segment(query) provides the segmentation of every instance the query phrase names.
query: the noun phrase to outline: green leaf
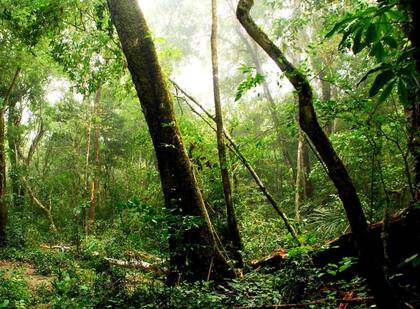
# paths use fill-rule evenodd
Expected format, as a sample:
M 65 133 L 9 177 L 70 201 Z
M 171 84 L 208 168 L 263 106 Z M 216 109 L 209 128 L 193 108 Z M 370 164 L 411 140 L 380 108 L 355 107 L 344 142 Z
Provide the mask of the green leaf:
M 398 48 L 398 42 L 391 36 L 385 36 L 383 39 L 384 42 L 390 47 L 396 49 Z
M 348 31 L 345 33 L 344 34 L 342 38 L 342 39 L 339 44 L 339 48 L 341 48 L 345 47 L 345 44 L 348 38 L 352 32 L 353 31 L 348 30 L 350 31 Z
M 407 87 L 403 79 L 399 79 L 398 86 L 398 92 L 400 100 L 403 104 L 407 106 L 409 102 L 408 101 L 408 92 Z
M 361 40 L 362 38 L 362 34 L 364 29 L 362 28 L 361 28 L 356 32 L 353 43 L 353 47 L 352 49 L 354 54 L 356 54 L 362 51 L 365 46 L 362 42 Z
M 392 91 L 396 83 L 396 80 L 393 80 L 386 86 L 381 95 L 379 99 L 380 102 L 383 102 L 388 98 Z
M 385 56 L 385 51 L 383 46 L 381 42 L 379 42 L 375 44 L 370 53 L 371 56 L 375 56 L 378 62 L 381 62 Z
M 6 299 L 7 300 L 5 300 L 1 303 L 0 304 L 0 308 L 7 308 L 10 302 L 10 301 Z
M 378 37 L 378 34 L 376 24 L 372 23 L 371 23 L 368 28 L 366 32 L 365 40 L 365 44 L 368 45 L 376 41 Z
M 325 35 L 325 38 L 329 38 L 330 37 L 336 33 L 342 30 L 347 24 L 348 23 L 357 18 L 354 16 L 349 16 L 351 17 L 346 17 L 340 21 L 336 23 L 332 29 Z
M 414 254 L 416 255 L 413 255 L 404 260 L 403 262 L 399 264 L 399 267 L 402 267 L 406 265 L 411 264 L 415 267 L 417 267 L 419 265 L 420 261 L 420 255 L 418 254 Z
M 358 86 L 363 82 L 372 74 L 378 71 L 383 69 L 385 67 L 382 64 L 381 65 L 368 71 L 362 78 L 358 83 L 357 86 Z
M 386 70 L 377 75 L 377 76 L 372 86 L 369 91 L 369 96 L 372 97 L 373 97 L 378 94 L 378 93 L 382 87 L 386 84 L 394 77 L 394 73 L 390 70 Z
M 385 50 L 382 43 L 380 41 L 377 45 L 377 49 L 375 53 L 375 56 L 378 62 L 382 61 L 385 57 Z

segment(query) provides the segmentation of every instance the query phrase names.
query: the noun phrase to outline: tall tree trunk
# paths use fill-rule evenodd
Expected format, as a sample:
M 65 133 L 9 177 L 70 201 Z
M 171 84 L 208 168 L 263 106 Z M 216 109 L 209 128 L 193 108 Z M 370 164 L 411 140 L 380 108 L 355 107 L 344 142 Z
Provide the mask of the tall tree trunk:
M 320 126 L 314 109 L 312 89 L 305 75 L 295 68 L 279 49 L 255 23 L 250 15 L 250 11 L 254 3 L 254 0 L 240 0 L 237 9 L 237 17 L 250 36 L 258 43 L 273 60 L 282 71 L 297 91 L 299 102 L 299 121 L 302 129 L 313 143 L 327 167 L 330 177 L 337 189 L 344 206 L 350 225 L 355 236 L 355 242 L 363 269 L 369 284 L 372 289 L 378 308 L 399 308 L 398 302 L 378 258 L 378 252 L 373 252 L 368 231 L 368 225 L 359 199 L 351 179 L 343 163 L 335 151 L 326 135 Z
M 4 121 L 4 108 L 1 108 L 0 111 L 0 247 L 5 246 L 6 242 L 6 236 L 7 214 L 7 209 L 5 201 L 6 179 L 6 173 L 5 150 L 4 145 L 5 141 L 4 126 L 5 126 Z
M 23 194 L 24 192 L 20 182 L 21 167 L 19 163 L 18 156 L 18 150 L 21 144 L 20 130 L 19 125 L 20 127 L 21 112 L 17 108 L 17 103 L 18 103 L 16 99 L 8 99 L 8 109 L 7 130 L 8 150 L 10 167 L 9 168 L 9 174 L 12 191 L 13 206 L 19 209 L 23 208 Z
M 26 159 L 22 158 L 25 162 L 27 167 L 31 164 L 33 157 L 38 146 L 45 134 L 46 130 L 45 128 L 43 119 L 41 117 L 40 121 L 41 121 L 37 132 L 36 135 L 32 141 L 28 153 L 26 157 Z
M 232 192 L 227 160 L 224 137 L 224 131 L 223 116 L 221 104 L 219 81 L 218 53 L 217 42 L 218 25 L 217 10 L 217 0 L 212 0 L 212 19 L 211 42 L 211 51 L 213 79 L 213 86 L 215 110 L 215 115 L 217 131 L 217 140 L 219 161 L 224 194 L 227 212 L 227 218 L 229 233 L 230 246 L 233 252 L 233 257 L 238 268 L 243 268 L 243 262 L 241 254 L 242 249 L 242 245 L 239 231 L 234 207 L 233 203 Z
M 332 97 L 331 85 L 329 81 L 325 80 L 327 74 L 323 71 L 321 71 L 319 75 L 321 84 L 322 96 L 322 100 L 325 101 L 329 101 L 333 98 Z M 333 121 L 330 120 L 329 119 L 325 125 L 325 131 L 328 136 L 332 133 Z
M 5 141 L 5 126 L 4 111 L 7 105 L 12 91 L 16 83 L 18 77 L 20 73 L 21 69 L 17 68 L 11 83 L 3 99 L 2 106 L 0 106 L 0 247 L 5 246 L 6 242 L 6 236 L 7 214 L 7 209 L 5 201 L 6 183 L 6 166 Z
M 88 212 L 87 201 L 89 197 L 90 189 L 89 191 L 90 164 L 90 160 L 91 130 L 92 132 L 91 125 L 91 120 L 90 105 L 89 98 L 86 98 L 86 103 L 87 109 L 86 107 L 88 117 L 88 121 L 86 129 L 86 136 L 85 159 L 84 182 L 84 187 L 82 197 L 83 201 L 82 216 L 82 227 L 85 235 L 88 235 L 89 231 L 89 223 Z
M 166 207 L 175 218 L 168 221 L 170 260 L 170 274 L 168 278 L 168 284 L 174 284 L 183 279 L 189 280 L 206 279 L 211 276 L 216 279 L 225 278 L 234 274 L 211 222 L 200 191 L 195 178 L 191 164 L 186 153 L 175 117 L 172 98 L 168 90 L 158 59 L 153 41 L 145 19 L 136 0 L 109 0 L 108 4 L 113 22 L 116 27 L 140 101 L 152 139 L 156 155 Z M 201 220 L 199 224 L 182 224 L 187 220 L 194 218 Z
M 414 202 L 420 203 L 420 101 L 420 89 L 416 83 L 410 86 L 408 98 L 409 102 L 408 106 L 405 106 L 405 112 L 409 137 L 408 146 L 414 160 L 414 176 L 415 198 Z M 416 64 L 416 77 L 419 81 L 420 73 L 420 40 L 419 36 L 420 26 L 419 27 L 420 19 L 420 2 L 417 0 L 400 0 L 399 5 L 407 14 L 411 20 L 409 23 L 405 23 L 403 27 L 403 31 L 410 41 L 414 50 L 413 59 Z
M 95 212 L 98 201 L 99 179 L 99 171 L 100 167 L 99 156 L 99 146 L 100 124 L 100 104 L 102 93 L 102 89 L 103 88 L 99 87 L 96 92 L 94 104 L 94 137 L 93 146 L 94 166 L 94 170 L 91 181 L 90 207 L 89 210 L 89 225 L 92 226 L 94 225 Z
M 313 195 L 313 185 L 309 177 L 311 170 L 311 165 L 309 151 L 310 150 L 306 140 L 305 138 L 303 142 L 302 157 L 302 166 L 304 185 L 304 195 L 305 199 L 310 199 Z
M 303 144 L 304 142 L 301 130 L 299 130 L 298 137 L 298 144 L 296 166 L 297 164 L 296 170 L 296 174 L 295 195 L 295 221 L 298 226 L 301 222 L 301 216 L 300 212 L 301 204 L 301 181 L 304 176 L 301 174 L 305 171 L 302 170 L 303 157 Z

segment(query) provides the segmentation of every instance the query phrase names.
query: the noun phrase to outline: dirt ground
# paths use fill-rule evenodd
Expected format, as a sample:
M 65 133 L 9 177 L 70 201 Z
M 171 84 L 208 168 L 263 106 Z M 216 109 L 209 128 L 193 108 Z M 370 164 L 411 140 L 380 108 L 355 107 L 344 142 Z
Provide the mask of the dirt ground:
M 27 283 L 31 290 L 34 292 L 39 288 L 43 286 L 47 288 L 51 288 L 54 277 L 50 276 L 44 276 L 36 274 L 34 267 L 30 264 L 26 263 L 22 263 L 10 261 L 0 260 L 0 271 L 4 271 L 4 275 L 6 278 L 11 276 L 16 271 L 21 271 L 22 277 Z

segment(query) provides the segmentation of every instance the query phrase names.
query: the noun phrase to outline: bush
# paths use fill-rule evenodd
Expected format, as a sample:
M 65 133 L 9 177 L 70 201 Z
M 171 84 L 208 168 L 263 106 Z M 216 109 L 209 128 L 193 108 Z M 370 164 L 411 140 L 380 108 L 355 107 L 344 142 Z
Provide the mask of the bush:
M 11 271 L 6 274 L 4 271 L 0 271 L 0 308 L 27 308 L 27 306 L 31 304 L 32 300 L 32 296 L 31 291 L 28 285 L 21 275 L 20 271 Z
M 44 275 L 57 274 L 61 272 L 64 268 L 68 267 L 69 263 L 74 259 L 64 252 L 56 252 L 50 251 L 37 250 L 30 253 L 29 258 L 30 256 L 30 262 L 32 262 L 38 274 Z

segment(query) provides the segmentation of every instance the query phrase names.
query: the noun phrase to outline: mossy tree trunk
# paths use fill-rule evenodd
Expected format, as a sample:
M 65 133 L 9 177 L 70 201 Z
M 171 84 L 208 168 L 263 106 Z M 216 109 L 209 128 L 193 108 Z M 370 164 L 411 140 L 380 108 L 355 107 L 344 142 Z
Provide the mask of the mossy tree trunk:
M 173 101 L 168 90 L 158 59 L 152 37 L 142 12 L 136 0 L 109 0 L 108 4 L 113 22 L 117 30 L 128 65 L 146 120 L 153 143 L 157 160 L 166 207 L 173 217 L 168 221 L 170 260 L 170 274 L 168 278 L 168 284 L 174 284 L 181 280 L 195 280 L 211 278 L 218 279 L 234 275 L 210 220 L 193 172 L 192 167 L 184 147 L 173 109 Z
M 7 214 L 7 209 L 5 201 L 6 185 L 6 165 L 5 142 L 5 123 L 4 112 L 7 105 L 11 94 L 21 70 L 20 68 L 17 68 L 13 77 L 12 81 L 3 98 L 2 103 L 0 107 L 0 247 L 6 245 L 6 236 Z
M 417 84 L 412 84 L 409 90 L 409 103 L 405 108 L 405 112 L 409 137 L 408 146 L 411 154 L 414 160 L 414 186 L 415 190 L 414 199 L 415 203 L 420 203 L 420 104 L 419 100 L 420 96 L 420 89 Z M 419 25 L 420 21 L 420 1 L 416 0 L 400 0 L 399 5 L 407 14 L 410 18 L 410 22 L 404 23 L 403 30 L 405 34 L 411 42 L 414 49 L 413 58 L 416 64 L 416 77 L 419 81 L 420 73 L 420 42 L 419 33 L 420 29 Z
M 250 36 L 258 43 L 283 72 L 296 90 L 298 96 L 299 108 L 299 122 L 302 129 L 313 143 L 327 167 L 330 179 L 332 180 L 337 190 L 346 212 L 348 220 L 352 229 L 361 264 L 369 284 L 372 289 L 378 308 L 399 308 L 398 302 L 383 269 L 383 265 L 379 262 L 378 253 L 373 251 L 371 245 L 371 240 L 368 231 L 368 225 L 359 199 L 351 179 L 343 163 L 336 153 L 324 131 L 319 124 L 313 105 L 313 96 L 312 89 L 305 75 L 295 68 L 282 52 L 255 23 L 250 14 L 250 11 L 254 4 L 254 0 L 240 0 L 237 9 L 237 17 Z
M 13 205 L 15 208 L 20 209 L 23 207 L 24 191 L 23 187 L 20 181 L 20 177 L 22 172 L 22 167 L 19 161 L 19 147 L 21 146 L 20 121 L 21 121 L 22 113 L 18 108 L 18 97 L 9 98 L 7 106 L 8 108 L 7 131 L 8 150 L 9 164 L 10 162 L 9 171 L 10 183 L 12 191 L 12 195 Z

